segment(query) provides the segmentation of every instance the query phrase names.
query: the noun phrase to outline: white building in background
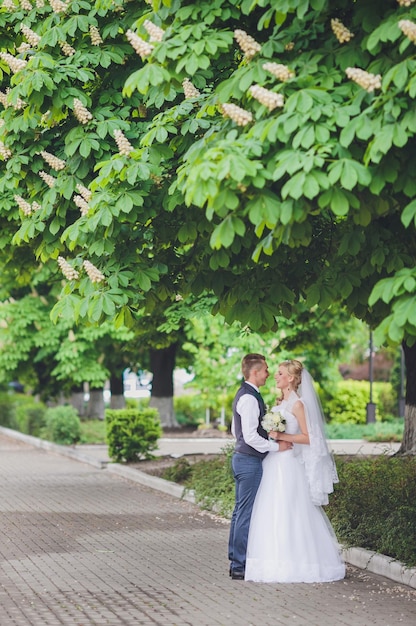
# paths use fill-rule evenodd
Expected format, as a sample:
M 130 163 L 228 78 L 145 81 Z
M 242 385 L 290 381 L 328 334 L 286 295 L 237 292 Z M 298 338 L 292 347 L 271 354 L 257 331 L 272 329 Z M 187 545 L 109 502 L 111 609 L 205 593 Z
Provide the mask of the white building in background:
M 138 398 L 149 397 L 151 393 L 152 374 L 149 372 L 141 372 L 138 374 L 128 369 L 124 373 L 124 396 L 127 398 Z M 194 376 L 193 374 L 189 374 L 185 369 L 178 369 L 180 368 L 174 370 L 174 396 L 180 396 L 189 393 L 185 386 L 189 382 L 193 380 Z

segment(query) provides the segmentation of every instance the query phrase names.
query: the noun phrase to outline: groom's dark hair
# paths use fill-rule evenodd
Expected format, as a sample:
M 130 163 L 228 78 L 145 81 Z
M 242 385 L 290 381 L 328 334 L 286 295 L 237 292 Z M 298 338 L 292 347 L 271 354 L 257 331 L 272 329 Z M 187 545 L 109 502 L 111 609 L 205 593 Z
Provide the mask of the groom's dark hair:
M 245 355 L 242 361 L 242 373 L 245 380 L 249 378 L 250 374 L 253 369 L 259 369 L 262 367 L 266 360 L 265 356 L 261 354 L 255 353 L 252 353 Z

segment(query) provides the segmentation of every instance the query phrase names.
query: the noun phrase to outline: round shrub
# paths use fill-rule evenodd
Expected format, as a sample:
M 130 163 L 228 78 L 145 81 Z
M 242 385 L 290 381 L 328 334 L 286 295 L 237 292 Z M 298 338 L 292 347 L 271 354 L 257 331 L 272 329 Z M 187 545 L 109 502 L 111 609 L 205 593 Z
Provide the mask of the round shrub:
M 148 459 L 153 458 L 152 451 L 157 449 L 157 442 L 162 433 L 159 416 L 157 409 L 151 408 L 139 408 L 137 409 L 107 409 L 105 413 L 107 441 L 109 457 L 118 462 L 133 462 L 144 458 Z
M 76 443 L 80 440 L 81 432 L 81 422 L 76 410 L 72 406 L 67 405 L 49 408 L 45 411 L 45 425 L 41 432 L 42 438 L 63 445 L 71 445 Z

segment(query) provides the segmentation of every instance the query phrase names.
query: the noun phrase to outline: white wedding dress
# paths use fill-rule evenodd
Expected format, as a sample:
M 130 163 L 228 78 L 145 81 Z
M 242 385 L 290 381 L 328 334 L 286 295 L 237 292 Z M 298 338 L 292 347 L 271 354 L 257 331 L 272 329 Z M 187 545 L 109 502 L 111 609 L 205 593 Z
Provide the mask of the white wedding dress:
M 295 444 L 293 449 L 282 452 L 269 452 L 263 461 L 263 474 L 254 505 L 251 520 L 248 541 L 245 580 L 257 582 L 292 583 L 307 583 L 328 582 L 343 579 L 345 575 L 345 568 L 333 529 L 321 506 L 316 506 L 312 501 L 300 450 L 301 444 Z M 288 401 L 283 401 L 278 408 L 286 420 L 286 434 L 300 433 L 297 420 L 290 410 L 299 397 L 293 392 Z

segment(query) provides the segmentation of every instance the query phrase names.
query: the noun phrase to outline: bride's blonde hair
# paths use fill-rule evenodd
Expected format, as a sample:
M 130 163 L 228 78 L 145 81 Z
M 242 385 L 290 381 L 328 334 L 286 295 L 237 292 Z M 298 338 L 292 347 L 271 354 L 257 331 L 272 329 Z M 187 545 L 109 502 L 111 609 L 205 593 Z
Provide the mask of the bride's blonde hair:
M 293 359 L 290 360 L 286 360 L 280 363 L 280 365 L 286 367 L 287 370 L 290 376 L 294 377 L 293 384 L 296 392 L 301 382 L 301 377 L 303 368 L 303 364 L 300 361 Z
M 289 359 L 291 360 L 286 360 L 280 363 L 279 366 L 284 366 L 287 370 L 290 376 L 293 376 L 293 384 L 294 390 L 297 391 L 301 381 L 303 366 L 300 361 L 293 359 Z M 276 400 L 279 404 L 283 399 L 283 390 L 281 397 Z

